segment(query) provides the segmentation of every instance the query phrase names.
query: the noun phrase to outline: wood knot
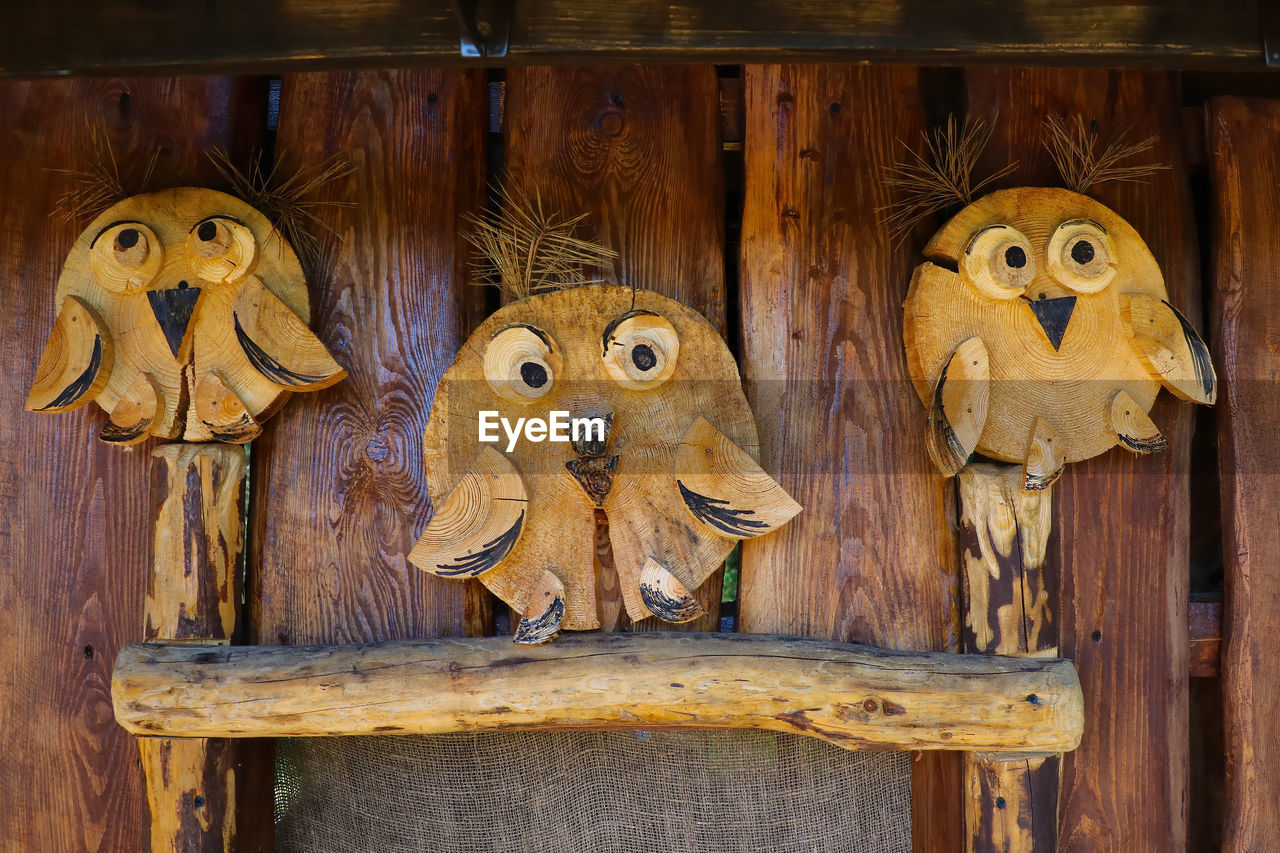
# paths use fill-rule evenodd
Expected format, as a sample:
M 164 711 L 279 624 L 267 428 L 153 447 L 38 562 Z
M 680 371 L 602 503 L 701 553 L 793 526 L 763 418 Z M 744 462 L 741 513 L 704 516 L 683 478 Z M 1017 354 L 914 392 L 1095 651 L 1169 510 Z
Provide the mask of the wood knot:
M 607 137 L 618 137 L 622 132 L 625 125 L 625 121 L 621 114 L 615 111 L 608 111 L 601 115 L 597 121 L 597 126 L 601 134 Z

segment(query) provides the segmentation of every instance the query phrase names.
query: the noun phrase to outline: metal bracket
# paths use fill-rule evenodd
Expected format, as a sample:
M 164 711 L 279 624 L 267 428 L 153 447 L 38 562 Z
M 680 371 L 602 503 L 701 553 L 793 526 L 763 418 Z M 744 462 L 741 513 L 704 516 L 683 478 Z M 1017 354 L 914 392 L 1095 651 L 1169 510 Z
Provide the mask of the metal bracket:
M 461 26 L 460 52 L 462 57 L 503 57 L 507 55 L 513 0 L 451 0 L 452 7 Z
M 1280 68 L 1280 3 L 1273 0 L 1259 0 L 1259 25 L 1261 33 L 1264 59 L 1267 66 L 1273 68 Z

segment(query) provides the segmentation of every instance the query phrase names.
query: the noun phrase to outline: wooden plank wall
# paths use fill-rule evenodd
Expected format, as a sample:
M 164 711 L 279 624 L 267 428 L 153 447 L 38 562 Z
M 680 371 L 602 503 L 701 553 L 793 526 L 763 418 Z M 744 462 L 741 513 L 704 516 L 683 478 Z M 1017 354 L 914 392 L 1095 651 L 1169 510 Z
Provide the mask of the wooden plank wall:
M 1263 850 L 1275 848 L 1280 830 L 1280 722 L 1274 710 L 1280 683 L 1280 660 L 1275 651 L 1276 620 L 1280 607 L 1280 545 L 1276 533 L 1280 493 L 1276 381 L 1280 378 L 1280 264 L 1280 217 L 1277 213 L 1275 190 L 1280 181 L 1280 102 L 1224 98 L 1212 100 L 1208 110 L 1213 209 L 1212 307 L 1215 356 L 1220 372 L 1219 444 L 1227 604 L 1224 615 L 1223 681 L 1226 764 L 1226 808 L 1224 850 Z
M 741 264 L 743 371 L 760 430 L 763 466 L 806 508 L 779 534 L 744 543 L 741 566 L 740 630 L 808 635 L 895 648 L 959 651 L 955 536 L 946 510 L 947 483 L 928 468 L 922 407 L 907 378 L 901 335 L 902 302 L 915 262 L 910 244 L 892 245 L 877 209 L 890 201 L 879 172 L 899 154 L 897 139 L 915 140 L 926 125 L 917 70 L 909 67 L 749 66 L 744 69 L 745 177 Z M 960 849 L 960 782 L 957 756 L 940 755 L 918 762 L 915 792 L 937 800 L 915 804 L 916 842 L 920 850 Z
M 1055 181 L 1039 130 L 1045 112 L 1075 113 L 1161 138 L 1153 158 L 1173 165 L 1146 184 L 1102 187 L 1097 194 L 1140 229 L 1163 267 L 1172 299 L 1200 329 L 1198 263 L 1174 77 L 1161 72 L 971 70 L 940 75 L 908 67 L 756 66 L 743 67 L 745 189 L 739 283 L 726 270 L 725 166 L 713 67 L 514 69 L 508 72 L 503 157 L 513 179 L 564 205 L 593 209 L 593 225 L 620 252 L 617 279 L 686 299 L 737 342 L 761 432 L 764 463 L 807 509 L 784 533 L 743 548 L 739 629 L 831 637 L 893 647 L 957 650 L 960 636 L 952 489 L 930 470 L 923 445 L 925 412 L 907 381 L 901 346 L 901 300 L 931 223 L 901 246 L 889 242 L 876 208 L 889 201 L 879 170 L 948 109 L 1000 117 L 982 170 L 1021 160 L 1013 182 Z M 457 236 L 463 214 L 483 207 L 491 137 L 483 71 L 417 70 L 290 74 L 283 79 L 277 145 L 300 163 L 343 152 L 359 171 L 326 189 L 328 199 L 355 203 L 321 212 L 333 230 L 313 279 L 313 327 L 352 375 L 325 393 L 298 396 L 272 420 L 252 451 L 249 640 L 276 645 L 491 632 L 490 600 L 481 587 L 435 579 L 410 567 L 403 557 L 430 515 L 419 441 L 436 383 L 486 304 L 483 291 L 464 286 L 468 250 Z M 8 757 L 0 769 L 0 850 L 136 850 L 144 818 L 136 750 L 111 722 L 106 684 L 117 645 L 140 636 L 141 580 L 150 560 L 149 455 L 98 447 L 90 413 L 38 418 L 19 411 L 55 307 L 48 295 L 76 229 L 45 217 L 61 182 L 44 168 L 67 166 L 85 133 L 75 114 L 106 115 L 121 153 L 164 144 L 161 166 L 174 179 L 210 181 L 198 152 L 217 143 L 242 151 L 262 133 L 262 81 L 189 78 L 178 80 L 3 83 L 0 169 L 11 192 L 4 220 L 0 455 L 0 535 L 0 656 L 20 663 L 0 670 L 0 736 Z M 1073 468 L 1055 490 L 1063 580 L 1062 651 L 1079 663 L 1089 713 L 1084 745 L 1064 762 L 1060 836 L 1064 849 L 1178 850 L 1185 846 L 1189 407 L 1163 397 L 1153 416 L 1172 443 L 1166 454 L 1138 461 L 1118 451 Z M 961 783 L 957 758 L 937 753 L 914 764 L 916 849 L 959 850 Z M 1240 817 L 1239 839 L 1274 825 L 1274 816 Z M 1235 646 L 1236 687 L 1246 684 L 1246 647 Z M 1235 774 L 1243 792 L 1257 777 Z M 1239 490 L 1237 512 L 1255 495 Z
M 142 640 L 144 586 L 151 562 L 154 509 L 151 502 L 152 459 L 149 449 L 126 454 L 95 440 L 102 418 L 95 406 L 59 416 L 27 414 L 22 406 L 55 314 L 53 289 L 66 254 L 86 222 L 68 223 L 49 217 L 57 196 L 69 186 L 64 176 L 49 170 L 83 166 L 90 125 L 100 122 L 126 175 L 159 148 L 152 186 L 218 183 L 203 152 L 215 145 L 239 150 L 254 137 L 253 107 L 263 100 L 227 78 L 185 78 L 173 80 L 69 80 L 0 84 L 0 182 L 8 198 L 0 213 L 3 248 L 0 263 L 0 504 L 0 737 L 5 758 L 0 764 L 0 851 L 119 851 L 139 849 L 145 843 L 146 811 L 138 747 L 113 721 L 109 677 L 120 644 Z

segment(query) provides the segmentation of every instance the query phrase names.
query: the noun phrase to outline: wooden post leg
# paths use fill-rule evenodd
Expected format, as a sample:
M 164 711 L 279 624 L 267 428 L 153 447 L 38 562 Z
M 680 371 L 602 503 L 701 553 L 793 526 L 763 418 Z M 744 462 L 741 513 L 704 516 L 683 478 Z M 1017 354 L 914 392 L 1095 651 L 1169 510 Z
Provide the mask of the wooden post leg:
M 158 474 L 154 493 L 159 507 L 155 529 L 155 554 L 145 603 L 144 634 L 146 641 L 176 641 L 221 645 L 232 641 L 241 591 L 240 557 L 243 549 L 245 449 L 238 446 L 178 443 L 161 446 L 154 453 L 166 463 Z M 139 739 L 151 817 L 151 848 L 154 853 L 229 853 L 235 848 L 235 787 L 233 746 L 227 740 L 144 738 Z
M 962 561 L 965 587 L 965 646 L 968 653 L 1045 657 L 1057 657 L 1057 568 L 1046 560 L 1052 523 L 1050 490 L 1024 491 L 1024 469 L 1018 465 L 972 464 L 959 471 Z M 966 805 L 966 850 L 971 852 L 1048 853 L 1056 849 L 1060 756 L 1052 754 L 1014 757 L 973 753 L 965 755 Z M 1032 693 L 1024 701 L 1038 701 Z

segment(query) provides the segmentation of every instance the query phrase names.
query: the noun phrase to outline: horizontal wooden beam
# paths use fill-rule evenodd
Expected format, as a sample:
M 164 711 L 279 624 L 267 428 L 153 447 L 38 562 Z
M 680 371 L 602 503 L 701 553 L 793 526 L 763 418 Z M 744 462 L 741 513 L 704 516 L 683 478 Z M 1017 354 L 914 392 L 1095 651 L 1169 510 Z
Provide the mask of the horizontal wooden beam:
M 570 635 L 541 646 L 517 646 L 508 638 L 420 640 L 337 647 L 195 647 L 184 645 L 128 644 L 118 656 L 112 688 L 117 722 L 135 734 L 177 737 L 277 737 L 558 728 L 755 728 L 812 735 L 851 749 L 963 749 L 1003 752 L 1057 752 L 1075 749 L 1081 739 L 1083 702 L 1076 673 L 1070 661 L 891 652 L 840 643 L 756 635 L 652 633 Z
M 817 2 L 810 0 L 694 0 L 676 5 L 630 0 L 531 0 L 515 4 L 506 56 L 468 60 L 489 65 L 600 62 L 698 61 L 723 63 L 805 61 L 903 62 L 950 65 L 996 63 L 1244 69 L 1264 68 L 1258 0 L 1193 3 L 1164 0 L 1089 0 L 1057 4 L 1004 0 L 940 0 Z M 108 3 L 49 0 L 25 6 L 0 28 L 0 74 L 15 76 L 82 74 L 247 72 L 386 65 L 459 63 L 461 27 L 448 4 L 383 0 L 282 0 L 201 4 L 119 0 Z

